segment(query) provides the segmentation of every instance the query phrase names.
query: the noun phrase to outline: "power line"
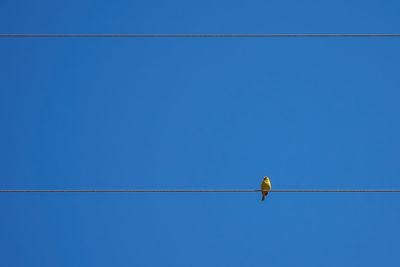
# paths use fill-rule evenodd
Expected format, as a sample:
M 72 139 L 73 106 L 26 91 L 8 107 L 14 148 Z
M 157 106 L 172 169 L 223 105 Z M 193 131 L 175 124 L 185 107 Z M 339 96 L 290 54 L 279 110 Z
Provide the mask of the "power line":
M 261 190 L 255 189 L 46 189 L 16 189 L 18 190 L 10 189 L 1 189 L 0 193 L 250 193 L 261 192 Z M 400 189 L 275 189 L 268 191 L 274 193 L 400 193 Z
M 97 34 L 83 33 L 79 34 L 73 33 L 72 34 L 58 33 L 43 34 L 39 33 L 30 33 L 25 34 L 21 33 L 10 33 L 12 34 L 4 33 L 0 34 L 0 38 L 377 38 L 400 37 L 400 33 L 316 33 L 312 34 L 308 33 L 301 33 L 297 34 L 295 33 L 259 34 L 223 34 L 219 33 L 215 34 L 173 34 L 169 33 L 163 34 L 137 34 L 133 33 L 121 34 L 107 34 L 103 33 Z

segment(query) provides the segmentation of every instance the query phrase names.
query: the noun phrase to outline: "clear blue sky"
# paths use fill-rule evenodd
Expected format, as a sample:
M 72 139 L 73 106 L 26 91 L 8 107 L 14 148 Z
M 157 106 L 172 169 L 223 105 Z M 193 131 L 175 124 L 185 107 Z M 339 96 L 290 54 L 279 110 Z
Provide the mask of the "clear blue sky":
M 257 189 L 263 175 L 270 175 L 274 189 L 295 188 L 400 188 L 399 140 L 400 90 L 400 39 L 0 39 L 0 187 L 4 189 L 123 188 L 158 189 Z M 400 194 L 271 194 L 263 204 L 258 193 L 240 194 L 0 194 L 0 257 L 2 266 L 355 266 L 395 266 L 399 263 L 400 213 Z M 165 1 L 0 1 L 0 33 L 398 33 L 400 22 L 398 1 Z

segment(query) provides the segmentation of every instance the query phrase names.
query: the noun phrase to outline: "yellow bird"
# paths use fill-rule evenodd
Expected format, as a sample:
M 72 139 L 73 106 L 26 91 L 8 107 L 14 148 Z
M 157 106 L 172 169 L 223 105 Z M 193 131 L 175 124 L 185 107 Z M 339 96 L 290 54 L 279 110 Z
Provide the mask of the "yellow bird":
M 268 176 L 264 176 L 264 178 L 261 184 L 261 187 L 262 199 L 260 200 L 264 201 L 266 196 L 268 195 L 268 193 L 271 189 L 271 184 Z

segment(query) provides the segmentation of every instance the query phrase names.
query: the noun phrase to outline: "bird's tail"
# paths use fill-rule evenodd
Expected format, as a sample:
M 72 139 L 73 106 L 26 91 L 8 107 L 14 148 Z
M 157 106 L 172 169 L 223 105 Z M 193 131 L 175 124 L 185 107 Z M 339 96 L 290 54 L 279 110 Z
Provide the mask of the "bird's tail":
M 266 197 L 268 194 L 268 192 L 262 192 L 262 197 L 261 201 L 264 201 Z

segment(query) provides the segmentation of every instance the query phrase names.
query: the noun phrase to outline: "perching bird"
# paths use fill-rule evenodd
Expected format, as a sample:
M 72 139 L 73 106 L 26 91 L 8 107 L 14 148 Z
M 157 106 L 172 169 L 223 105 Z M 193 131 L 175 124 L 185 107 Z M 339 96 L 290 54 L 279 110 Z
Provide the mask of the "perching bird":
M 263 182 L 261 183 L 261 187 L 262 199 L 260 200 L 264 201 L 266 196 L 268 195 L 268 193 L 271 189 L 271 184 L 268 176 L 264 176 Z

